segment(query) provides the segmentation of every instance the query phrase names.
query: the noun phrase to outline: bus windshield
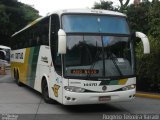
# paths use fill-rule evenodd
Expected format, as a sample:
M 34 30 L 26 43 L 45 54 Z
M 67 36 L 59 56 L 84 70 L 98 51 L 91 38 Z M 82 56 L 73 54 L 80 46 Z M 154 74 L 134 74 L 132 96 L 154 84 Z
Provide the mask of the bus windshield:
M 72 15 L 63 15 L 62 20 L 62 24 L 63 28 L 67 34 L 67 53 L 65 54 L 64 61 L 64 72 L 65 76 L 70 77 L 80 77 L 84 78 L 99 77 L 97 78 L 103 77 L 107 78 L 114 77 L 127 76 L 134 75 L 134 60 L 132 43 L 129 36 L 130 35 L 128 26 L 126 20 L 122 17 L 106 16 Z
M 105 36 L 83 35 L 68 35 L 67 38 L 67 53 L 65 56 L 65 75 L 67 76 L 82 77 L 107 77 L 124 76 L 133 75 L 133 63 L 132 50 L 132 46 L 129 40 L 129 37 L 125 37 Z
M 129 30 L 128 25 L 126 21 L 126 18 L 122 17 L 110 16 L 106 16 L 88 15 L 63 15 L 62 18 L 62 22 L 63 28 L 65 31 L 66 32 L 75 32 L 96 33 L 106 33 L 123 34 L 129 34 Z

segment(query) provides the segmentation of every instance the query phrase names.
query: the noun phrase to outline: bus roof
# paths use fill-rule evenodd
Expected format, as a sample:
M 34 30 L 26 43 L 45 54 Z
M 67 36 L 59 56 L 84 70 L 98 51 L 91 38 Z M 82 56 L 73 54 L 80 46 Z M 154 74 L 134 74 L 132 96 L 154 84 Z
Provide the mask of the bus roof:
M 43 19 L 53 14 L 58 14 L 60 16 L 63 14 L 93 14 L 106 15 L 110 15 L 119 16 L 126 17 L 126 15 L 122 13 L 114 11 L 107 10 L 97 9 L 67 9 L 65 10 L 61 10 L 47 14 L 45 17 L 41 17 L 35 20 L 26 26 L 22 29 L 14 33 L 11 37 L 15 36 L 16 35 L 21 32 L 37 23 Z
M 45 17 L 41 17 L 37 19 L 32 22 L 26 26 L 22 29 L 14 33 L 11 37 L 12 37 L 23 31 L 28 28 L 32 26 L 44 18 Z
M 101 14 L 105 15 L 103 14 L 108 15 L 122 16 L 126 17 L 126 15 L 122 13 L 114 11 L 107 10 L 97 9 L 67 9 L 65 10 L 61 10 L 54 12 L 50 14 L 49 15 L 53 14 L 54 13 L 56 13 L 60 15 L 67 13 L 66 14 L 68 13 L 79 14 Z

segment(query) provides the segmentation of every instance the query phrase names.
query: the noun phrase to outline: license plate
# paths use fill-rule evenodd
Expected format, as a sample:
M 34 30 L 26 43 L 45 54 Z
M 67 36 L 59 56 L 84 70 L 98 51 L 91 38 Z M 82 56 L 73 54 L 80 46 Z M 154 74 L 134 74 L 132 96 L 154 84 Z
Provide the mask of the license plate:
M 111 100 L 111 96 L 100 96 L 99 99 L 99 101 L 110 101 Z

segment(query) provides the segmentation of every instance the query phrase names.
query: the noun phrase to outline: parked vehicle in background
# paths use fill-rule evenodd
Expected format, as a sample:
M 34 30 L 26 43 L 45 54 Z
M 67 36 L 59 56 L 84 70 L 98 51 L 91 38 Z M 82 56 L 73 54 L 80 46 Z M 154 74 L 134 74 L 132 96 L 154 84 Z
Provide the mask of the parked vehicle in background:
M 11 48 L 6 46 L 0 45 L 0 64 L 3 64 L 8 67 L 10 66 L 10 52 Z

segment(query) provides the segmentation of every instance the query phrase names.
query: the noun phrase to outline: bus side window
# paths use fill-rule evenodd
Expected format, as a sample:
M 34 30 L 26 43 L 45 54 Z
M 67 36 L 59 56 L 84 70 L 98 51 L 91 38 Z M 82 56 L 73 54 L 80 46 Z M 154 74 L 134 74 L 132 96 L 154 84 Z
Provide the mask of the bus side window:
M 51 36 L 51 42 L 50 40 L 51 46 L 51 50 L 52 58 L 55 69 L 57 73 L 61 75 L 62 74 L 61 61 L 60 55 L 57 55 L 58 47 L 58 31 L 60 28 L 59 16 L 55 14 L 54 13 L 51 17 L 51 34 L 50 38 Z
M 40 36 L 38 36 L 39 38 L 39 43 L 42 45 L 49 45 L 49 17 L 46 18 L 39 23 L 38 24 L 38 30 L 37 31 L 39 32 L 36 34 Z

